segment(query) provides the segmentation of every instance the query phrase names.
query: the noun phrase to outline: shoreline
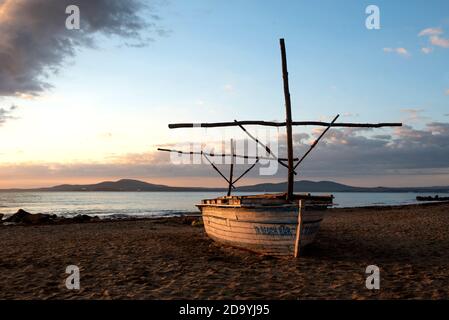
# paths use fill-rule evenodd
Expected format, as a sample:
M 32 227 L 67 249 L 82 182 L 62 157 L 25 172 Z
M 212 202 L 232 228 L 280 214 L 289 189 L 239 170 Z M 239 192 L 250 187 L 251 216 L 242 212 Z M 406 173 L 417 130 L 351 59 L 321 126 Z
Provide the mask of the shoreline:
M 54 225 L 68 223 L 78 223 L 70 221 L 77 216 L 88 216 L 96 219 L 91 221 L 81 222 L 82 223 L 96 223 L 103 222 L 126 221 L 138 221 L 163 219 L 177 219 L 187 217 L 201 217 L 201 211 L 181 212 L 183 211 L 172 213 L 166 216 L 156 216 L 145 215 L 139 216 L 135 215 L 117 214 L 115 217 L 114 214 L 101 216 L 102 215 L 91 215 L 83 214 L 75 215 L 70 217 L 58 216 L 59 217 L 65 218 L 66 221 L 47 223 L 41 223 L 44 224 Z M 431 201 L 425 202 L 408 204 L 386 205 L 375 205 L 352 207 L 336 207 L 327 209 L 327 214 L 329 213 L 342 211 L 347 212 L 359 210 L 369 210 L 378 211 L 398 209 L 403 209 L 421 207 L 425 208 L 430 207 L 436 207 L 449 205 L 449 201 Z M 15 213 L 11 214 L 6 214 L 0 215 L 0 227 L 2 226 L 1 222 Z M 15 226 L 21 224 L 3 224 L 3 226 Z M 31 214 L 38 214 L 38 212 L 31 212 Z
M 0 241 L 2 245 L 0 252 L 0 299 L 269 299 L 449 299 L 449 278 L 446 271 L 449 261 L 449 203 L 432 203 L 418 205 L 377 207 L 369 209 L 363 208 L 331 209 L 325 217 L 315 242 L 304 250 L 300 259 L 265 256 L 221 245 L 208 238 L 201 224 L 193 223 L 198 217 L 190 217 L 114 220 L 103 220 L 81 223 L 1 226 Z M 67 265 L 79 265 L 81 290 L 68 290 L 65 286 Z M 368 265 L 377 265 L 380 269 L 380 290 L 368 290 L 365 286 L 366 277 L 365 270 Z

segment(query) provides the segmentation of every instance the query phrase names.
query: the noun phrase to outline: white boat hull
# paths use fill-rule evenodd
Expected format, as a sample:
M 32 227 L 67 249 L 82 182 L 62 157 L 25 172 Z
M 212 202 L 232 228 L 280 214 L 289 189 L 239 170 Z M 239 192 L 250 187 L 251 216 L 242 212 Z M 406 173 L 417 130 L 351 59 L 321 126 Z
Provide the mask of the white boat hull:
M 204 204 L 199 206 L 202 212 L 203 219 L 205 230 L 208 236 L 214 240 L 224 244 L 265 254 L 274 255 L 294 255 L 296 240 L 296 236 L 298 225 L 298 218 L 300 211 L 299 205 L 261 206 L 246 207 L 227 205 Z M 324 217 L 326 206 L 309 206 L 303 205 L 301 209 L 301 230 L 299 242 L 301 248 L 313 242 L 320 228 L 320 224 Z

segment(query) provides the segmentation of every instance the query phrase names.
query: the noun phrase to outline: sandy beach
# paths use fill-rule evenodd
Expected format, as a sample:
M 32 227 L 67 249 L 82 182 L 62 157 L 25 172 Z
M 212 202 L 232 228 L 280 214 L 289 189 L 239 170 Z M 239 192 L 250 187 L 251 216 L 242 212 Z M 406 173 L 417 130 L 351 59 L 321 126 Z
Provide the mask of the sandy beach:
M 218 245 L 206 236 L 202 226 L 191 226 L 191 218 L 177 218 L 113 221 L 31 226 L 0 226 L 0 299 L 449 299 L 449 203 L 394 207 L 331 209 L 324 220 L 316 242 L 306 249 L 300 259 L 274 258 Z M 66 265 L 76 265 L 80 267 L 81 290 L 68 290 L 65 286 Z M 365 286 L 365 267 L 373 264 L 380 268 L 380 290 L 368 290 Z

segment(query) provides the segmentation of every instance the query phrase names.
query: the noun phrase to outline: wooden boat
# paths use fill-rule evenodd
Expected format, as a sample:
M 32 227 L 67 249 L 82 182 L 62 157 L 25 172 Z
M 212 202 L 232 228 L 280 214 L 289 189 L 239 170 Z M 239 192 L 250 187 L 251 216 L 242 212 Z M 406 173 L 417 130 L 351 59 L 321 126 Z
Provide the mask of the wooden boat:
M 318 231 L 326 209 L 332 205 L 333 195 L 321 196 L 313 196 L 309 194 L 294 194 L 294 202 L 287 202 L 284 194 L 265 194 L 263 195 L 241 196 L 227 196 L 203 200 L 197 207 L 201 210 L 205 229 L 208 236 L 218 242 L 264 254 L 275 255 L 292 255 L 300 248 L 295 248 L 297 242 L 298 216 L 302 219 L 299 245 L 303 247 L 313 242 Z
M 336 123 L 339 114 L 330 122 L 310 121 L 292 122 L 286 54 L 284 39 L 280 39 L 286 118 L 286 122 L 250 121 L 241 121 L 210 123 L 185 123 L 169 124 L 169 129 L 182 128 L 205 128 L 238 126 L 267 153 L 268 157 L 240 155 L 235 154 L 233 140 L 231 140 L 231 153 L 212 153 L 189 151 L 183 151 L 158 148 L 159 151 L 173 152 L 190 156 L 197 155 L 203 156 L 228 184 L 228 191 L 227 196 L 203 200 L 197 206 L 202 214 L 205 230 L 209 237 L 220 243 L 257 252 L 262 254 L 299 256 L 300 248 L 313 242 L 317 234 L 327 208 L 333 204 L 333 195 L 317 196 L 306 194 L 295 194 L 293 189 L 295 170 L 313 149 L 331 127 L 354 127 L 375 128 L 391 126 L 401 126 L 401 123 L 361 123 Z M 286 193 L 242 196 L 232 196 L 231 193 L 236 183 L 256 165 L 260 159 L 266 159 L 277 162 L 288 169 Z M 248 125 L 256 125 L 276 127 L 286 127 L 287 159 L 279 157 L 245 128 Z M 313 142 L 307 152 L 300 158 L 293 158 L 293 147 L 292 126 L 309 125 L 326 127 L 319 137 Z M 232 177 L 236 157 L 255 160 L 253 164 L 237 178 Z M 231 158 L 229 178 L 225 176 L 215 165 L 211 159 L 212 157 Z

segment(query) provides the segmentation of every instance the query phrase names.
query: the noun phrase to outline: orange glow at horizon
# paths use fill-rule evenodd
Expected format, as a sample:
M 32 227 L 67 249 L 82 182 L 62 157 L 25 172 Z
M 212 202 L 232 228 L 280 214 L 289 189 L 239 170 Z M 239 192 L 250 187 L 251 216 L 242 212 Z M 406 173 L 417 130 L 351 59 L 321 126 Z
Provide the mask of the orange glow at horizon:
M 142 181 L 153 184 L 158 184 L 176 187 L 199 187 L 222 188 L 226 188 L 226 183 L 222 181 L 220 177 L 176 177 L 150 178 L 128 177 L 122 177 L 112 176 L 110 177 L 85 177 L 81 178 L 75 177 L 60 178 L 55 177 L 37 178 L 18 178 L 4 179 L 0 180 L 0 189 L 15 189 L 42 188 L 65 184 L 81 185 L 88 184 L 94 184 L 106 181 L 117 181 L 123 179 L 132 179 Z M 246 185 L 267 182 L 256 178 L 248 178 L 240 185 Z M 269 182 L 283 182 L 281 181 L 271 181 Z
M 176 187 L 197 187 L 226 188 L 226 183 L 220 177 L 212 176 L 206 177 L 133 177 L 106 176 L 90 177 L 26 177 L 20 178 L 12 177 L 5 179 L 0 179 L 0 189 L 26 189 L 50 187 L 63 184 L 94 184 L 106 181 L 117 181 L 123 179 L 131 179 L 138 180 L 153 184 L 157 184 Z M 414 176 L 366 177 L 336 177 L 316 178 L 304 177 L 295 181 L 302 180 L 321 181 L 325 180 L 358 187 L 375 187 L 379 186 L 390 187 L 416 187 L 437 186 L 435 185 L 446 186 L 449 178 L 447 174 L 442 174 L 436 179 L 434 175 L 418 176 Z M 286 179 L 265 177 L 267 178 L 247 178 L 236 186 L 252 185 L 263 183 L 276 183 L 285 182 Z

